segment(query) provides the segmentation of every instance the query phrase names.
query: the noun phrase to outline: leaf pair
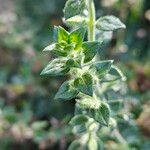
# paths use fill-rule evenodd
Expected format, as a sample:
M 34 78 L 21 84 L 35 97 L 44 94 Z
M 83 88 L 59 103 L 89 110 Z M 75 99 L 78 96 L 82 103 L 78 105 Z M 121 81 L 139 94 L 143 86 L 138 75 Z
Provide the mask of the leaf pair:
M 87 115 L 92 118 L 96 121 L 104 125 L 108 126 L 110 117 L 110 108 L 108 104 L 104 102 L 100 102 L 99 100 L 95 100 L 95 99 L 88 97 L 90 98 L 85 97 L 85 98 L 80 100 L 79 102 L 78 100 L 78 104 L 80 108 L 87 111 Z
M 82 100 L 78 101 L 78 106 L 79 104 L 78 108 L 80 105 L 80 108 L 87 112 L 86 117 L 89 116 L 89 117 L 94 119 L 95 121 L 100 123 L 106 126 L 110 125 L 109 124 L 110 118 L 110 108 L 108 104 L 104 102 L 100 102 L 99 100 L 96 100 L 92 98 L 83 98 L 85 99 L 80 99 Z M 73 122 L 72 125 L 75 125 L 74 120 L 79 121 L 76 118 L 78 117 L 74 117 L 73 121 L 70 122 Z M 77 116 L 79 116 L 78 114 Z M 81 122 L 80 120 L 79 122 Z

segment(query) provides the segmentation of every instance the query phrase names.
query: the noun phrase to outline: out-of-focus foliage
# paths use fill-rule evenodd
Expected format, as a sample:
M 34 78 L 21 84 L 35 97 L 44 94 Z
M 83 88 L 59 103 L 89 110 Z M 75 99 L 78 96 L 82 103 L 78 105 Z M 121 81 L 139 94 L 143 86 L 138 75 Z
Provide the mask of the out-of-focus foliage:
M 58 88 L 64 80 L 64 78 L 41 78 L 39 74 L 43 67 L 52 56 L 42 55 L 41 51 L 47 44 L 51 42 L 50 35 L 54 25 L 64 25 L 60 18 L 63 16 L 62 9 L 64 6 L 65 0 L 6 0 L 0 0 L 0 149 L 4 150 L 41 149 L 56 149 L 65 150 L 74 138 L 71 132 L 70 126 L 67 125 L 73 113 L 74 107 L 74 102 L 54 102 L 53 98 Z M 100 132 L 99 136 L 103 140 L 105 149 L 119 150 L 124 149 L 148 150 L 150 146 L 149 138 L 150 136 L 150 111 L 149 113 L 150 106 L 149 102 L 150 98 L 150 27 L 150 0 L 96 0 L 97 13 L 97 17 L 112 14 L 120 18 L 126 25 L 126 31 L 121 31 L 114 34 L 112 40 L 109 40 L 112 35 L 109 31 L 107 34 L 99 33 L 102 36 L 106 37 L 107 41 L 105 43 L 106 51 L 100 53 L 104 58 L 115 59 L 123 72 L 127 77 L 127 85 L 120 85 L 123 99 L 124 98 L 123 109 L 120 104 L 121 109 L 117 108 L 114 102 L 113 109 L 119 109 L 117 119 L 118 119 L 118 128 L 111 133 L 106 129 Z M 113 99 L 118 98 L 112 91 Z

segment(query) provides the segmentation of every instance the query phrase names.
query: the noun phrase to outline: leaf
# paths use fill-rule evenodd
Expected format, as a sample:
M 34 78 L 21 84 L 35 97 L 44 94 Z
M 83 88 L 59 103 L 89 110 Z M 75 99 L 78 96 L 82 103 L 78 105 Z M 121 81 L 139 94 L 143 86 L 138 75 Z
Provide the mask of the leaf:
M 82 134 L 87 132 L 87 128 L 86 124 L 79 124 L 81 125 L 74 126 L 73 131 L 75 134 Z
M 102 81 L 103 82 L 109 82 L 113 81 L 120 80 L 120 79 L 124 81 L 126 80 L 126 78 L 118 67 L 113 65 L 112 67 L 111 65 L 111 68 L 107 75 Z
M 101 103 L 101 105 L 99 109 L 95 111 L 95 120 L 107 126 L 108 126 L 110 117 L 110 109 L 109 105 L 105 103 Z
M 49 62 L 49 63 L 43 70 L 40 75 L 56 76 L 63 75 L 67 74 L 68 73 L 70 69 L 68 68 L 66 68 L 66 60 L 64 59 L 57 59 L 59 58 L 55 59 Z
M 104 31 L 96 29 L 96 40 L 99 41 L 103 41 L 103 43 L 107 42 L 111 40 L 113 35 L 113 31 Z
M 115 77 L 116 77 L 115 80 L 122 79 L 122 80 L 126 80 L 126 79 L 122 72 L 118 67 L 113 65 L 110 70 L 109 73 L 110 74 Z
M 72 59 L 71 57 L 66 63 L 67 66 L 71 68 L 71 67 L 80 68 L 81 68 L 81 59 L 79 58 L 74 59 L 76 58 Z
M 75 105 L 75 110 L 74 114 L 77 115 L 82 114 L 83 110 L 79 104 L 77 102 Z
M 111 31 L 122 28 L 126 28 L 126 27 L 117 17 L 113 16 L 106 16 L 99 18 L 96 23 L 96 25 L 97 29 L 107 31 Z
M 74 84 L 75 88 L 76 87 L 78 91 L 90 96 L 94 95 L 93 94 L 93 81 L 92 77 L 89 73 L 85 73 L 80 77 L 75 79 Z
M 58 42 L 60 42 L 64 41 L 68 42 L 69 34 L 65 29 L 60 26 L 59 25 L 58 32 Z
M 106 61 L 100 61 L 95 63 L 91 65 L 90 69 L 94 69 L 96 74 L 97 74 L 99 78 L 103 78 L 109 71 L 113 62 L 113 60 L 108 60 Z
M 86 29 L 84 28 L 79 28 L 77 29 L 72 32 L 71 31 L 70 38 L 70 43 L 72 43 L 76 44 L 76 45 L 75 49 L 79 49 L 82 45 L 86 31 Z
M 84 115 L 77 115 L 75 116 L 71 119 L 70 124 L 73 126 L 84 124 L 87 122 L 88 122 L 88 117 Z
M 71 26 L 75 25 L 73 26 L 78 25 L 86 25 L 87 23 L 87 17 L 78 15 L 74 16 L 66 20 L 66 21 L 68 25 L 73 25 Z
M 86 0 L 68 0 L 65 5 L 65 7 L 63 11 L 64 13 L 65 18 L 67 19 L 77 15 L 83 14 L 83 12 L 86 8 Z
M 81 144 L 76 140 L 72 142 L 69 147 L 68 150 L 80 150 Z
M 54 26 L 53 33 L 53 42 L 58 42 L 58 32 L 59 28 L 56 26 Z
M 63 83 L 59 89 L 55 97 L 55 99 L 64 100 L 68 100 L 72 99 L 76 97 L 78 93 L 78 91 L 72 86 L 71 81 L 67 81 Z
M 62 42 L 58 43 L 54 43 L 46 47 L 43 51 L 49 52 L 47 51 L 49 51 L 53 53 L 53 54 L 57 56 L 61 56 L 66 57 L 70 51 L 72 51 L 74 48 L 74 44 L 66 44 L 65 42 Z
M 96 54 L 100 47 L 100 42 L 84 42 L 82 45 L 84 56 L 85 54 L 84 63 L 86 63 L 92 60 Z
M 42 51 L 51 51 L 55 49 L 56 45 L 55 43 L 54 43 L 50 45 L 43 49 L 45 50 Z

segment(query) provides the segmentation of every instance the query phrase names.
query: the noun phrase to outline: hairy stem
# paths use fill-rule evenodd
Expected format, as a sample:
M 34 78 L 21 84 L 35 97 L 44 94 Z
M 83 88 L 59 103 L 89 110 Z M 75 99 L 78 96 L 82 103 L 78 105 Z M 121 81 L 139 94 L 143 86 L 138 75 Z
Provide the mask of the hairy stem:
M 88 15 L 89 18 L 88 21 L 89 19 L 88 24 L 88 41 L 95 41 L 95 8 L 93 0 L 88 0 L 88 11 L 89 15 L 88 13 L 89 17 Z

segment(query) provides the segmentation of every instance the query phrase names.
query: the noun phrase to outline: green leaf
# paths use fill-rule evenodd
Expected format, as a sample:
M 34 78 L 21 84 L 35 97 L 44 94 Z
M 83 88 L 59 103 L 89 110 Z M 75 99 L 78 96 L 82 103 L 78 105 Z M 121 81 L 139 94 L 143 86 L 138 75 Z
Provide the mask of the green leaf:
M 105 31 L 96 29 L 96 40 L 99 41 L 103 41 L 103 43 L 106 43 L 111 40 L 113 35 L 113 31 Z
M 43 49 L 45 50 L 42 51 L 51 51 L 55 49 L 56 45 L 55 43 L 54 43 L 50 45 Z
M 73 44 L 68 44 L 64 42 L 59 42 L 61 43 L 54 43 L 46 47 L 43 51 L 49 51 L 53 53 L 53 54 L 57 56 L 61 56 L 66 57 L 70 51 L 72 51 L 75 47 L 75 45 Z
M 57 44 L 58 40 L 58 32 L 59 28 L 56 26 L 54 26 L 53 33 L 53 42 L 56 42 Z
M 64 13 L 65 18 L 67 19 L 77 15 L 83 14 L 83 12 L 86 8 L 86 0 L 68 0 L 65 5 L 65 7 L 63 11 Z
M 60 42 L 64 41 L 68 42 L 69 37 L 69 33 L 63 28 L 60 26 L 59 25 L 58 32 L 58 42 Z
M 79 49 L 81 47 L 85 36 L 86 30 L 85 28 L 79 28 L 77 29 L 72 32 L 71 31 L 70 38 L 70 43 L 72 43 L 76 44 L 76 45 L 75 49 Z
M 111 68 L 109 72 L 110 75 L 114 76 L 114 80 L 123 79 L 121 80 L 126 80 L 126 79 L 122 72 L 118 67 L 113 65 L 112 67 L 111 65 Z
M 63 83 L 59 89 L 55 97 L 55 99 L 64 100 L 69 100 L 75 98 L 77 96 L 78 92 L 72 85 L 71 81 L 67 81 Z
M 102 81 L 103 82 L 109 82 L 113 81 L 120 80 L 120 79 L 124 81 L 126 80 L 126 78 L 118 67 L 113 65 L 112 67 L 111 65 L 111 68 L 107 75 Z
M 66 20 L 67 24 L 72 26 L 79 25 L 86 25 L 87 23 L 87 17 L 78 15 L 74 16 Z
M 103 78 L 109 71 L 113 62 L 113 60 L 108 60 L 106 61 L 100 61 L 95 63 L 91 65 L 90 69 L 94 69 L 95 73 L 97 74 L 99 78 Z
M 85 73 L 80 77 L 75 79 L 74 84 L 75 88 L 76 87 L 78 91 L 90 96 L 94 95 L 93 94 L 93 81 L 92 77 L 89 73 Z
M 70 124 L 73 126 L 84 124 L 87 122 L 88 122 L 88 117 L 84 115 L 77 115 L 75 116 L 71 119 Z
M 108 126 L 110 118 L 110 108 L 108 104 L 106 103 L 101 103 L 101 105 L 99 109 L 97 110 L 95 110 L 95 120 L 107 126 Z
M 84 62 L 86 63 L 92 60 L 96 54 L 100 47 L 100 42 L 84 42 L 82 45 L 84 56 L 85 54 Z
M 74 133 L 78 134 L 82 134 L 87 132 L 87 128 L 86 124 L 79 124 L 81 125 L 74 126 L 73 130 L 74 132 Z
M 74 58 L 70 58 L 66 63 L 67 66 L 71 68 L 71 67 L 80 68 L 81 68 L 81 59 L 79 58 L 74 59 L 76 58 L 72 59 Z
M 96 25 L 97 29 L 107 31 L 111 31 L 122 28 L 125 28 L 125 26 L 117 17 L 113 16 L 106 16 L 99 18 L 96 23 Z
M 81 144 L 76 140 L 72 142 L 69 147 L 68 150 L 80 150 Z
M 55 59 L 51 61 L 50 61 L 48 65 L 44 68 L 40 75 L 56 76 L 63 75 L 67 74 L 68 73 L 70 69 L 66 67 L 66 60 L 64 59 Z

